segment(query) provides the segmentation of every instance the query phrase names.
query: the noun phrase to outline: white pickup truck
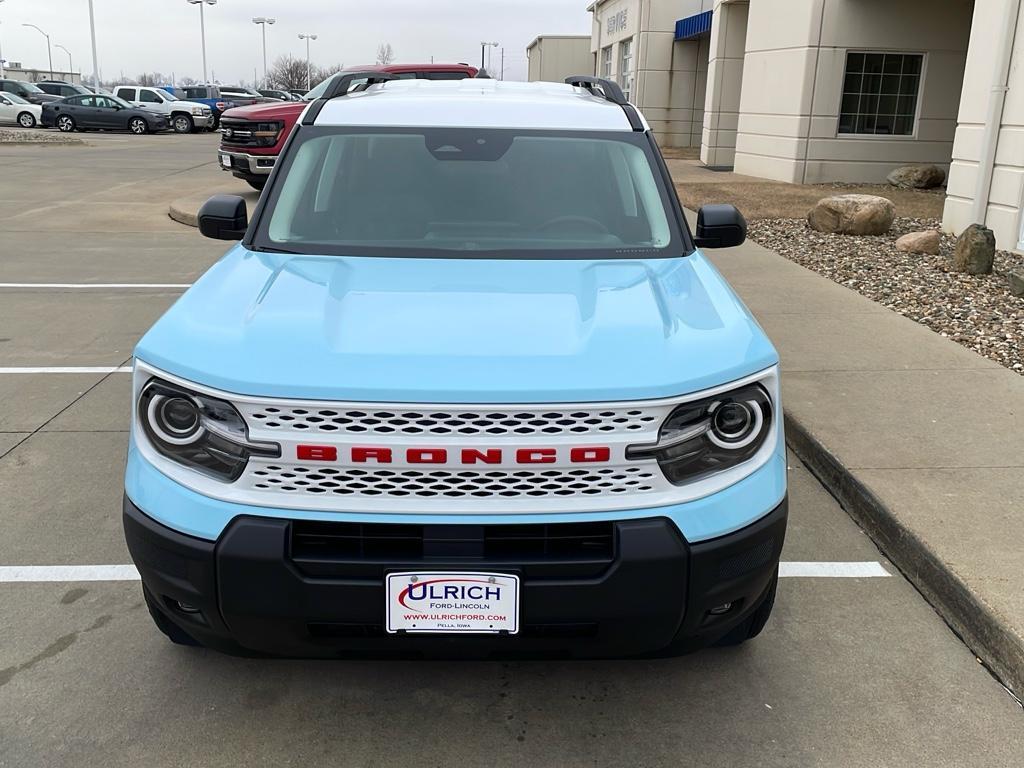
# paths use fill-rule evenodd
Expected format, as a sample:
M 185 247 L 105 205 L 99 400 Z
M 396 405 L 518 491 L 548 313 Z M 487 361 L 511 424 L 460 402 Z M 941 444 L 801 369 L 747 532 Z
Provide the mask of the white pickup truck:
M 166 116 L 174 131 L 178 133 L 187 133 L 214 127 L 214 117 L 211 108 L 199 103 L 181 100 L 172 94 L 160 88 L 135 86 L 117 86 L 114 92 L 116 96 L 134 105 L 155 111 Z

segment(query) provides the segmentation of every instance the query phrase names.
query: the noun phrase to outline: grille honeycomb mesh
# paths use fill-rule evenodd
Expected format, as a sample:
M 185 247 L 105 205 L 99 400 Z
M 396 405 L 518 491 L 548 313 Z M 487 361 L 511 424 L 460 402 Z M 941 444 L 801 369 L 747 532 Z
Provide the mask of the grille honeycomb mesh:
M 510 437 L 573 435 L 603 435 L 641 432 L 660 422 L 661 413 L 640 408 L 563 410 L 514 410 L 481 412 L 395 409 L 391 410 L 297 407 L 283 406 L 257 406 L 246 415 L 261 427 L 273 430 L 293 430 L 310 433 L 373 435 L 463 436 Z
M 461 471 L 365 469 L 331 467 L 266 465 L 249 471 L 252 488 L 296 494 L 331 495 L 350 497 L 402 498 L 416 497 L 467 498 L 499 497 L 504 498 L 587 497 L 652 492 L 656 486 L 656 476 L 648 469 L 640 467 L 608 467 L 581 469 Z

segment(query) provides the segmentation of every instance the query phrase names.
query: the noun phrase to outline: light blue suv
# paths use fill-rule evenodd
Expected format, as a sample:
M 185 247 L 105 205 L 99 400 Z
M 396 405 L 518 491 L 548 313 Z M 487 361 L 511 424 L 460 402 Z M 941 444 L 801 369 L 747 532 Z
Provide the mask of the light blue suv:
M 742 303 L 700 250 L 741 244 L 746 222 L 732 206 L 706 206 L 692 236 L 648 125 L 614 83 L 580 75 L 563 84 L 405 80 L 365 71 L 341 75 L 303 114 L 250 220 L 242 197 L 216 196 L 202 207 L 198 225 L 206 236 L 238 241 L 150 330 L 136 347 L 132 423 L 124 495 L 124 530 L 153 619 L 173 641 L 232 652 L 281 655 L 626 656 L 678 653 L 711 644 L 737 644 L 760 633 L 773 607 L 787 515 L 786 470 L 777 353 Z

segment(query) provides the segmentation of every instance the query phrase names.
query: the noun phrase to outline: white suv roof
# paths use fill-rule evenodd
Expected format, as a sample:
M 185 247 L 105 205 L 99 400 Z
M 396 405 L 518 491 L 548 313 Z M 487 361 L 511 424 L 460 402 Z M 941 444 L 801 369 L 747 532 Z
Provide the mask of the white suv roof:
M 572 130 L 633 130 L 622 106 L 595 95 L 583 88 L 562 84 L 543 82 L 524 83 L 479 79 L 444 81 L 410 79 L 392 81 L 329 100 L 314 120 L 316 125 L 423 127 L 464 127 Z M 646 121 L 640 116 L 644 129 L 648 128 Z

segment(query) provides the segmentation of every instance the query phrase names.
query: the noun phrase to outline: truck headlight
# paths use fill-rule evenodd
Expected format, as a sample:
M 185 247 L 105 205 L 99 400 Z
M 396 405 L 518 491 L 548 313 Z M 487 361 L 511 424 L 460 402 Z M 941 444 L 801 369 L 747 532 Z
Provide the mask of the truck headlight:
M 280 456 L 279 444 L 250 441 L 244 420 L 230 403 L 154 378 L 144 386 L 138 401 L 138 418 L 145 434 L 155 449 L 165 457 L 220 480 L 232 482 L 241 475 L 250 457 L 255 455 L 275 458 Z
M 683 485 L 727 469 L 750 459 L 756 454 L 772 431 L 773 409 L 770 394 L 759 384 L 750 384 L 734 390 L 680 405 L 671 413 L 662 426 L 657 443 L 629 446 L 626 455 L 628 459 L 656 459 L 668 480 L 675 485 Z
M 200 107 L 192 107 L 191 110 L 192 115 L 197 116 L 202 116 L 204 113 L 204 108 Z

